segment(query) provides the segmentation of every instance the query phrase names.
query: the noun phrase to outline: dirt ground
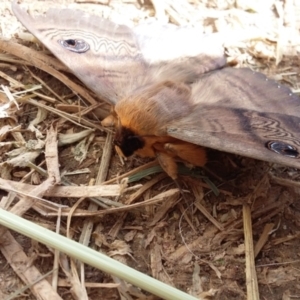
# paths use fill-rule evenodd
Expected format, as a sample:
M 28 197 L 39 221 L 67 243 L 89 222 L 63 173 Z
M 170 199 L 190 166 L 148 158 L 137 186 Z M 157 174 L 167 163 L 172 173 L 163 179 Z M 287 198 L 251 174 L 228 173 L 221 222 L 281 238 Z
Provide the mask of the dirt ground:
M 37 166 L 45 170 L 45 139 L 54 123 L 58 133 L 69 137 L 69 141 L 59 146 L 57 150 L 61 175 L 65 183 L 75 185 L 93 185 L 96 180 L 104 181 L 114 179 L 116 184 L 123 180 L 117 176 L 130 172 L 128 184 L 132 189 L 117 197 L 106 197 L 114 202 L 103 207 L 95 206 L 88 195 L 81 198 L 44 196 L 43 198 L 57 205 L 35 202 L 18 214 L 24 218 L 51 230 L 56 231 L 60 204 L 67 207 L 61 216 L 60 233 L 78 241 L 88 236 L 89 247 L 99 250 L 137 270 L 202 299 L 258 299 L 247 296 L 245 240 L 249 238 L 244 230 L 245 208 L 250 206 L 255 254 L 255 267 L 258 283 L 260 299 L 288 300 L 300 298 L 300 170 L 208 149 L 209 161 L 207 167 L 210 171 L 198 169 L 180 176 L 180 184 L 183 188 L 186 200 L 182 198 L 173 181 L 160 171 L 149 175 L 140 171 L 142 165 L 146 169 L 159 164 L 133 156 L 123 163 L 107 139 L 107 132 L 101 128 L 99 120 L 110 108 L 100 99 L 96 100 L 103 104 L 99 109 L 78 118 L 78 106 L 86 106 L 88 102 L 48 72 L 27 61 L 25 54 L 17 59 L 11 52 L 0 50 L 0 100 L 2 105 L 7 102 L 4 86 L 8 86 L 10 92 L 24 91 L 24 99 L 8 111 L 9 116 L 0 115 L 0 189 L 1 207 L 16 212 L 13 208 L 22 198 L 14 196 L 3 187 L 4 181 L 40 185 L 46 178 Z M 240 29 L 251 28 L 255 25 L 261 29 L 261 37 L 247 41 L 230 41 L 226 49 L 228 61 L 257 70 L 289 86 L 295 93 L 299 93 L 300 7 L 295 1 L 264 1 L 264 5 L 257 1 L 155 1 L 155 10 L 151 1 L 79 1 L 67 0 L 47 1 L 22 1 L 29 3 L 34 13 L 43 13 L 51 7 L 70 7 L 87 11 L 129 25 L 150 19 L 161 22 L 171 22 L 177 25 L 200 24 L 206 32 L 217 31 L 225 28 Z M 89 299 L 159 299 L 145 292 L 122 286 L 122 297 L 116 279 L 89 265 L 84 265 L 85 285 Z M 35 292 L 27 286 L 28 282 L 12 262 L 14 256 L 9 256 L 7 243 L 0 239 L 0 299 L 11 299 L 12 294 L 17 299 L 37 299 Z M 28 258 L 28 266 L 33 266 L 43 275 L 53 270 L 55 253 L 53 249 L 12 231 L 12 238 Z M 11 12 L 10 1 L 0 0 L 1 32 L 2 38 L 50 55 L 41 44 L 31 42 L 27 36 L 20 34 L 26 31 Z M 77 278 L 68 257 L 62 257 L 57 277 L 57 293 L 64 299 L 85 299 L 80 297 L 75 283 Z M 125 204 L 141 203 L 167 191 L 174 191 L 168 198 L 154 204 L 117 212 L 106 213 L 90 217 L 87 210 L 109 210 L 117 202 Z M 77 86 L 82 87 L 81 83 L 55 60 L 60 73 L 66 74 Z M 28 141 L 34 141 L 33 151 L 27 151 Z M 60 113 L 77 115 L 71 121 Z M 66 217 L 69 213 L 72 217 L 69 229 Z M 86 135 L 78 139 L 75 134 L 84 131 Z M 31 160 L 33 165 L 23 164 L 26 159 Z M 96 99 L 93 93 L 85 89 L 88 95 Z M 84 129 L 72 121 L 84 123 Z M 90 237 L 86 231 L 87 227 L 92 228 Z M 107 164 L 107 173 L 103 164 L 104 157 Z M 48 108 L 38 106 L 37 101 Z M 47 278 L 51 283 L 52 273 Z M 71 210 L 76 205 L 77 212 Z M 62 268 L 63 263 L 69 267 Z

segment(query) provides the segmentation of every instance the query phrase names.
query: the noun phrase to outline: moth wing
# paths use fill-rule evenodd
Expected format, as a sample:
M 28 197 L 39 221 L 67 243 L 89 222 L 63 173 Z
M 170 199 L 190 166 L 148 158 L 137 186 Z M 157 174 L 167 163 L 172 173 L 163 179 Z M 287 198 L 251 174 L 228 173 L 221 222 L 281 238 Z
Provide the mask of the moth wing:
M 192 99 L 194 103 L 193 112 L 180 119 L 172 121 L 163 128 L 162 134 L 166 134 L 185 141 L 211 148 L 254 158 L 300 168 L 300 99 L 287 88 L 266 77 L 262 74 L 254 72 L 249 69 L 224 68 L 224 69 L 203 75 L 198 82 L 192 85 Z
M 207 71 L 222 67 L 225 63 L 223 46 L 214 36 L 204 36 L 201 31 L 186 27 L 162 26 L 155 24 L 145 24 L 132 29 L 126 26 L 117 24 L 101 17 L 93 16 L 78 10 L 66 9 L 50 9 L 45 16 L 32 17 L 14 1 L 12 5 L 13 12 L 23 25 L 33 34 L 83 82 L 101 98 L 113 104 L 131 93 L 136 87 L 153 82 L 158 82 L 166 78 L 175 80 L 190 81 L 200 74 Z M 179 37 L 185 37 L 185 42 L 180 41 Z M 209 46 L 215 47 L 215 51 L 210 51 Z M 160 44 L 164 40 L 163 49 Z
M 209 71 L 218 69 L 222 67 L 226 64 L 226 59 L 224 54 L 223 39 L 218 33 L 208 34 L 203 34 L 201 28 L 188 26 L 177 26 L 173 24 L 162 24 L 154 22 L 137 25 L 133 30 L 137 38 L 140 50 L 145 61 L 152 66 L 152 76 L 156 78 L 159 72 L 158 81 L 166 80 L 177 81 L 193 81 L 200 75 Z
M 136 75 L 143 74 L 148 65 L 145 65 L 140 54 L 135 36 L 131 30 L 126 26 L 118 25 L 108 20 L 87 14 L 81 11 L 69 9 L 52 9 L 48 10 L 45 16 L 31 16 L 14 1 L 12 7 L 14 13 L 21 23 L 35 36 L 84 83 L 100 97 L 109 102 L 114 104 L 122 95 L 122 89 L 125 85 L 126 77 Z M 82 41 L 83 49 L 74 47 L 74 51 L 70 50 L 76 41 Z M 86 45 L 86 51 L 83 50 Z M 61 44 L 65 42 L 65 46 Z

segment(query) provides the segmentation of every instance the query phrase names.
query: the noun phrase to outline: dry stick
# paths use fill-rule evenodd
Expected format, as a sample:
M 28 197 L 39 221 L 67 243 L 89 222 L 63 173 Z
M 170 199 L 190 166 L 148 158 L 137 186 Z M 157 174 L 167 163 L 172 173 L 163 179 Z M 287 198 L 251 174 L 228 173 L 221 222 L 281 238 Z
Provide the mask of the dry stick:
M 0 49 L 4 51 L 12 54 L 20 58 L 27 60 L 35 66 L 44 71 L 50 74 L 62 82 L 66 85 L 71 89 L 86 99 L 92 104 L 96 104 L 96 100 L 91 97 L 87 90 L 71 81 L 69 78 L 49 65 L 48 62 L 44 62 L 41 57 L 46 57 L 39 52 L 34 50 L 27 47 L 11 41 L 0 40 Z M 57 63 L 58 65 L 58 60 Z
M 16 193 L 9 191 L 9 192 L 8 196 L 1 200 L 1 204 L 3 208 L 8 208 L 10 205 L 14 200 L 16 196 Z M 22 144 L 26 144 L 26 142 L 21 133 L 19 132 L 12 132 L 12 135 L 16 141 Z M 10 118 L 9 123 L 12 128 L 15 127 L 16 129 L 16 127 L 13 120 L 12 121 Z
M 127 208 L 130 206 L 132 208 L 131 204 L 136 200 L 147 190 L 158 182 L 162 180 L 166 175 L 165 173 L 157 176 L 146 183 L 139 189 L 128 198 L 125 202 Z M 117 220 L 108 233 L 114 240 L 119 232 L 120 228 L 124 221 L 127 215 L 128 209 L 124 210 L 120 210 L 125 213 L 119 214 L 118 222 Z M 145 206 L 145 201 L 142 202 Z M 106 213 L 109 210 L 105 210 Z
M 112 150 L 112 145 L 113 135 L 108 133 L 102 156 L 98 174 L 96 181 L 96 185 L 100 184 L 105 180 L 109 168 L 109 164 L 111 156 Z M 89 243 L 93 227 L 93 222 L 91 219 L 90 221 L 86 221 L 83 226 L 82 233 L 80 237 L 79 242 L 85 245 L 88 245 Z M 94 203 L 90 203 L 88 209 L 89 212 L 97 211 L 98 206 Z
M 45 156 L 48 173 L 49 178 L 53 177 L 54 179 L 55 184 L 59 184 L 61 180 L 59 168 L 58 151 L 57 129 L 51 126 L 51 128 L 47 131 L 47 135 L 45 147 Z
M 47 134 L 47 138 L 45 147 L 45 151 L 46 163 L 49 169 L 48 168 L 49 173 L 49 177 L 42 183 L 38 186 L 34 187 L 31 191 L 30 194 L 36 197 L 43 197 L 46 192 L 50 190 L 56 183 L 60 182 L 59 166 L 57 154 L 57 131 L 52 127 Z M 36 201 L 37 200 L 29 196 L 22 197 L 20 201 L 11 209 L 11 212 L 18 215 L 22 215 L 33 206 Z
M 47 281 L 48 280 L 42 279 L 38 284 L 33 284 L 36 280 L 36 278 L 42 278 L 42 276 L 39 272 L 36 267 L 27 265 L 29 260 L 25 253 L 22 250 L 20 245 L 13 238 L 9 231 L 6 231 L 2 236 L 2 240 L 5 236 L 6 241 L 1 248 L 2 253 L 7 259 L 14 270 L 21 279 L 28 285 L 37 299 L 45 299 L 49 297 L 52 299 L 61 299 L 55 292 Z M 46 151 L 46 161 L 50 171 L 48 179 L 38 186 L 33 189 L 30 193 L 34 196 L 42 197 L 47 189 L 51 189 L 55 183 L 60 181 L 58 169 L 57 149 L 55 151 L 57 132 L 52 127 L 48 132 L 45 153 Z M 36 200 L 29 196 L 27 196 L 22 198 L 11 210 L 13 212 L 20 215 L 24 214 L 35 202 Z
M 177 188 L 177 192 L 173 193 L 173 195 L 167 198 L 166 197 L 167 201 L 163 201 L 162 205 L 160 205 L 159 210 L 157 210 L 150 223 L 146 225 L 148 226 L 146 227 L 151 227 L 156 225 L 160 220 L 162 220 L 170 209 L 171 208 L 179 202 L 181 198 L 180 196 L 180 192 Z M 183 214 L 186 212 L 182 211 Z M 192 226 L 191 222 L 190 225 L 191 226 Z M 159 194 L 162 195 L 162 194 L 163 193 Z
M 263 247 L 266 243 L 268 239 L 269 235 L 272 230 L 274 226 L 274 223 L 269 223 L 264 226 L 263 232 L 255 246 L 254 252 L 255 254 L 255 259 L 260 252 Z
M 181 261 L 187 253 L 191 253 L 196 257 L 200 257 L 194 253 L 194 252 L 208 254 L 212 252 L 212 246 L 210 242 L 203 242 L 203 236 L 200 236 L 188 244 L 186 243 L 185 243 L 181 246 L 180 246 L 173 252 L 168 256 L 168 261 Z
M 7 62 L 8 67 L 16 67 L 11 65 L 14 64 L 20 65 L 19 64 L 32 66 L 32 64 L 24 60 L 19 59 L 21 58 L 16 58 L 16 57 L 10 54 L 6 53 L 0 53 L 0 61 L 3 62 Z
M 111 156 L 112 152 L 113 143 L 113 135 L 114 134 L 111 133 L 107 134 L 107 137 L 105 145 L 103 152 L 100 166 L 98 175 L 96 180 L 96 184 L 98 184 L 104 182 L 107 176 L 107 174 L 109 169 Z M 118 285 L 119 294 L 126 297 L 128 296 L 129 298 L 129 295 L 127 295 L 126 291 L 120 291 L 122 290 L 123 280 L 118 278 L 115 276 L 111 275 L 111 276 L 115 283 L 119 283 L 122 282 L 119 287 Z
M 158 175 L 144 184 L 141 188 L 131 195 L 130 196 L 126 201 L 125 204 L 129 205 L 136 201 L 142 194 L 156 184 L 168 176 L 167 175 L 166 173 L 163 173 Z
M 12 84 L 10 85 L 13 85 L 15 87 L 23 87 L 24 85 L 13 78 L 9 76 L 5 73 L 0 70 L 0 77 L 4 78 L 6 80 Z
M 7 186 L 1 185 L 0 187 L 5 190 L 10 191 L 16 192 L 20 198 L 21 198 L 19 202 L 11 208 L 10 212 L 11 212 L 17 215 L 21 216 L 27 212 L 36 202 L 39 198 L 43 197 L 45 193 L 45 191 L 49 190 L 53 187 L 54 183 L 54 178 L 49 177 L 43 182 L 39 185 L 32 189 L 31 190 L 27 195 L 16 190 L 7 188 Z
M 185 209 L 182 204 L 183 203 L 178 203 L 178 206 L 180 211 L 182 215 L 185 219 L 194 232 L 194 233 L 198 233 L 197 232 L 194 226 L 192 221 L 189 217 L 187 213 L 188 208 Z M 181 226 L 181 223 L 179 223 L 179 226 Z
M 289 187 L 298 188 L 300 187 L 300 182 L 298 182 L 287 179 L 277 177 L 271 174 L 270 177 L 271 175 L 271 180 L 280 185 Z
M 34 74 L 31 71 L 28 67 L 25 67 L 26 70 L 30 73 L 31 77 L 33 77 L 35 79 L 43 86 L 49 91 L 58 99 L 63 103 L 66 103 L 66 101 L 50 87 L 39 77 Z
M 107 136 L 103 151 L 101 159 L 101 161 L 98 174 L 96 180 L 95 184 L 98 185 L 103 183 L 107 177 L 108 171 L 110 166 L 110 162 L 112 153 L 113 145 L 113 137 L 114 137 L 113 133 L 108 133 Z
M 216 220 L 205 207 L 201 204 L 199 200 L 196 200 L 194 204 L 208 220 L 217 227 L 220 231 L 224 231 L 224 229 L 223 225 Z
M 49 55 L 49 52 L 45 51 L 35 50 L 30 47 L 25 46 L 23 43 L 17 43 L 12 40 L 9 40 L 10 43 L 13 43 L 13 45 L 20 45 L 28 49 L 23 53 L 25 54 L 19 54 L 24 56 L 24 60 L 20 62 L 20 58 L 16 59 L 15 58 L 16 54 L 11 52 L 11 53 L 8 52 L 4 58 L 1 58 L 5 61 L 11 62 L 17 64 L 23 64 L 27 66 L 36 66 L 26 59 L 29 55 L 35 55 L 36 58 L 41 61 L 45 64 L 50 66 L 62 72 L 67 73 L 71 73 L 71 72 L 68 68 L 68 67 L 55 57 L 51 55 Z M 33 43 L 37 43 L 39 42 L 35 37 Z M 21 52 L 23 49 L 25 48 L 21 48 Z
M 115 184 L 113 185 L 89 186 L 56 186 L 51 189 L 45 189 L 43 196 L 48 197 L 72 197 L 76 198 L 87 197 L 95 197 L 104 196 L 102 197 L 111 196 L 120 196 L 120 184 Z M 32 192 L 40 186 L 35 186 L 28 184 L 7 180 L 0 178 L 0 185 L 1 189 L 9 191 L 17 192 L 21 195 L 25 195 L 26 196 L 31 195 L 36 197 L 33 198 L 38 198 L 38 196 Z
M 124 212 L 131 211 L 138 208 L 147 206 L 148 205 L 153 205 L 162 201 L 163 201 L 169 197 L 171 197 L 175 194 L 178 194 L 179 190 L 176 188 L 172 189 L 170 189 L 157 195 L 150 199 L 144 201 L 129 205 L 107 209 L 89 213 L 89 216 L 101 216 L 107 214 L 115 213 L 120 212 Z
M 4 63 L 0 62 L 0 69 L 9 69 L 15 71 L 17 68 L 16 67 L 11 65 L 12 64 L 6 63 Z M 1 296 L 0 299 L 2 299 Z M 1 62 L 1 57 L 0 60 Z
M 274 240 L 269 244 L 271 244 L 270 246 L 271 248 L 279 244 L 285 243 L 294 239 L 299 238 L 300 234 L 300 232 L 297 233 L 293 235 L 289 235 L 285 237 L 279 238 Z
M 192 188 L 193 192 L 195 196 L 196 200 L 194 204 L 207 219 L 221 231 L 224 231 L 224 226 L 215 219 L 205 207 L 201 204 L 202 196 L 198 186 L 194 184 L 193 183 Z
M 47 110 L 75 124 L 86 129 L 89 129 L 94 128 L 103 131 L 103 128 L 94 123 L 93 123 L 86 119 L 80 119 L 79 121 L 79 117 L 76 115 L 69 114 L 49 106 L 45 105 L 38 101 L 36 101 L 33 99 L 27 99 L 26 98 L 26 96 L 21 99 L 24 100 L 25 98 L 26 100 L 26 103 L 32 104 L 33 105 Z
M 4 234 L 0 236 L 2 241 L 3 239 L 5 242 L 1 244 L 1 251 L 4 256 L 9 263 L 12 268 L 25 284 L 29 287 L 31 291 L 34 295 L 36 299 L 44 299 L 63 300 L 53 289 L 47 279 L 43 278 L 43 275 L 39 271 L 34 265 L 30 265 L 30 259 L 25 253 L 20 245 L 16 241 L 10 232 L 7 229 Z M 36 282 L 38 277 L 42 279 L 38 282 Z
M 20 132 L 13 132 L 12 130 L 11 134 L 17 142 L 26 143 L 26 141 L 23 136 Z M 17 124 L 15 124 L 14 120 L 10 119 L 7 120 L 9 121 L 7 121 L 11 127 L 16 127 Z
M 251 216 L 251 210 L 249 205 L 245 204 L 243 206 L 243 222 L 244 226 L 245 248 L 246 270 L 246 278 L 247 296 L 247 300 L 259 300 L 258 284 L 255 266 L 255 259 L 253 245 L 252 223 Z
M 179 203 L 178 205 L 180 210 L 183 217 L 190 226 L 195 233 L 197 232 L 194 226 L 192 221 L 187 213 L 188 209 L 184 209 L 182 203 Z M 202 197 L 202 187 L 201 187 L 198 185 L 193 185 L 192 183 L 192 189 L 195 199 L 199 199 L 199 201 Z M 180 218 L 179 225 L 180 233 L 181 231 L 181 224 L 182 218 Z M 184 241 L 184 238 L 181 234 L 181 236 Z M 188 204 L 186 200 L 185 199 L 186 204 Z M 191 215 L 192 218 L 193 214 L 193 212 Z M 193 182 L 193 180 L 190 181 Z M 190 207 L 189 204 L 188 207 Z
M 14 199 L 16 195 L 29 196 L 39 201 L 34 203 L 33 207 L 36 211 L 45 216 L 58 216 L 57 210 L 60 206 L 62 209 L 61 216 L 69 216 L 71 208 L 62 206 L 33 195 L 33 190 L 37 187 L 32 185 L 6 180 L 0 178 L 0 188 L 10 192 L 11 197 L 7 199 L 2 198 L 1 203 L 1 207 L 9 207 L 9 205 Z M 119 196 L 121 191 L 121 185 L 107 185 L 103 186 L 81 186 L 83 187 L 75 186 L 56 186 L 44 192 L 44 196 L 53 197 L 72 197 L 76 198 L 81 197 L 89 197 L 90 200 L 97 201 L 96 203 L 99 203 L 99 196 Z M 124 211 L 130 209 L 130 207 L 123 204 L 105 198 L 101 198 L 101 202 L 106 203 L 114 207 L 125 207 Z M 98 215 L 98 212 L 92 214 L 86 210 L 80 209 L 75 209 L 77 210 L 70 215 L 85 217 Z M 131 188 L 136 188 L 137 186 L 125 189 L 128 191 L 133 189 Z M 43 209 L 49 209 L 46 211 Z M 105 210 L 101 212 L 107 212 Z
M 59 70 L 68 71 L 68 69 L 56 59 L 48 56 L 42 53 L 29 48 L 14 42 L 10 41 L 6 41 L 0 40 L 0 48 L 4 51 L 12 54 L 20 58 L 23 58 L 29 62 L 33 65 L 50 74 L 62 82 L 67 86 L 73 91 L 89 101 L 93 105 L 97 105 L 98 102 L 91 96 L 87 89 L 77 84 L 72 81 L 66 76 L 58 71 Z
M 272 216 L 276 215 L 280 211 L 282 211 L 282 206 L 287 203 L 285 202 L 287 201 L 276 201 L 278 202 L 273 202 L 267 205 L 252 212 L 252 216 L 253 220 L 259 218 L 259 221 L 258 221 L 252 226 L 257 227 L 262 224 L 263 224 L 269 220 Z M 236 228 L 240 228 L 242 223 L 242 220 L 239 220 L 235 221 L 230 221 L 224 224 L 225 229 L 227 230 L 231 230 Z M 268 216 L 264 217 L 262 217 L 266 215 Z
M 112 214 L 130 211 L 149 205 L 154 205 L 162 201 L 163 201 L 169 197 L 171 197 L 175 194 L 178 194 L 179 190 L 176 188 L 174 189 L 170 189 L 166 191 L 161 193 L 150 199 L 144 201 L 129 205 L 125 205 L 118 207 L 95 211 L 91 211 L 80 209 L 76 209 L 76 210 L 73 214 L 73 210 L 70 210 L 70 208 L 66 208 L 62 207 L 62 210 L 61 215 L 63 216 L 67 216 L 71 213 L 72 216 L 85 217 L 100 217 L 107 214 Z M 53 212 L 49 212 L 46 216 L 57 216 L 57 211 Z M 57 208 L 54 209 L 57 210 Z
M 109 169 L 111 156 L 112 152 L 113 139 L 113 135 L 112 133 L 108 133 L 106 139 L 105 145 L 104 147 L 100 165 L 96 181 L 96 185 L 100 184 L 105 181 Z M 79 242 L 85 245 L 89 244 L 94 224 L 93 220 L 86 220 L 83 225 L 82 232 L 80 237 Z M 91 202 L 88 207 L 88 211 L 97 211 L 98 207 L 98 205 L 92 202 Z M 81 272 L 82 284 L 84 283 L 84 267 L 83 263 L 80 263 Z

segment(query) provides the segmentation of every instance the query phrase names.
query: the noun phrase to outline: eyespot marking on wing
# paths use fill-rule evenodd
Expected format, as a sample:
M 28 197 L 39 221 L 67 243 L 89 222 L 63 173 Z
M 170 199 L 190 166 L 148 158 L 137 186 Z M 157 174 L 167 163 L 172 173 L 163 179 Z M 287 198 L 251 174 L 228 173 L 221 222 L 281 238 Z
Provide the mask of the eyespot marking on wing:
M 58 40 L 58 43 L 64 48 L 70 51 L 77 53 L 84 53 L 90 50 L 90 45 L 85 41 L 81 39 L 66 39 L 64 40 Z
M 280 141 L 269 141 L 266 145 L 267 148 L 272 151 L 276 153 L 287 157 L 294 158 L 300 158 L 300 154 L 296 147 L 284 142 Z

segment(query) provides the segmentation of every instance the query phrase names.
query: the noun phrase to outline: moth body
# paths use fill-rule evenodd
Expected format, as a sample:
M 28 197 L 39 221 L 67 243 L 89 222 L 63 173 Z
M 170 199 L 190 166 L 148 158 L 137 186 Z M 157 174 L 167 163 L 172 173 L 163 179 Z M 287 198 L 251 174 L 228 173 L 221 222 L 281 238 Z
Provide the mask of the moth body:
M 248 68 L 237 69 L 227 66 L 223 46 L 224 42 L 217 33 L 203 36 L 202 32 L 186 27 L 163 26 L 150 24 L 133 28 L 116 24 L 108 20 L 71 9 L 50 9 L 45 16 L 31 16 L 14 1 L 12 7 L 15 14 L 25 27 L 40 40 L 80 79 L 102 99 L 114 106 L 113 118 L 104 122 L 116 124 L 116 144 L 126 156 L 136 153 L 142 156 L 157 157 L 162 166 L 172 178 L 177 176 L 175 160 L 180 160 L 196 165 L 203 165 L 205 161 L 205 152 L 202 147 L 210 148 L 280 164 L 300 169 L 300 99 L 288 88 Z
M 156 157 L 164 170 L 174 181 L 177 177 L 177 166 L 176 161 L 180 161 L 195 166 L 204 166 L 206 162 L 206 152 L 203 147 L 167 136 L 158 136 L 152 135 L 142 136 L 138 135 L 132 130 L 122 126 L 119 126 L 115 136 L 115 145 L 120 149 L 124 156 L 128 157 L 135 154 L 141 157 Z
M 189 86 L 181 83 L 167 81 L 155 85 L 151 85 L 139 89 L 130 96 L 125 98 L 117 103 L 115 107 L 115 115 L 117 119 L 114 123 L 117 124 L 115 139 L 115 144 L 126 157 L 136 154 L 142 157 L 157 157 L 160 163 L 163 168 L 171 178 L 177 179 L 177 166 L 176 161 L 180 161 L 197 166 L 203 166 L 206 162 L 206 153 L 203 147 L 177 139 L 171 136 L 163 135 L 164 126 L 172 120 L 184 117 L 192 111 L 193 105 L 190 100 L 191 94 L 191 90 Z M 111 114 L 107 120 L 111 120 Z M 105 124 L 106 120 L 102 122 Z

